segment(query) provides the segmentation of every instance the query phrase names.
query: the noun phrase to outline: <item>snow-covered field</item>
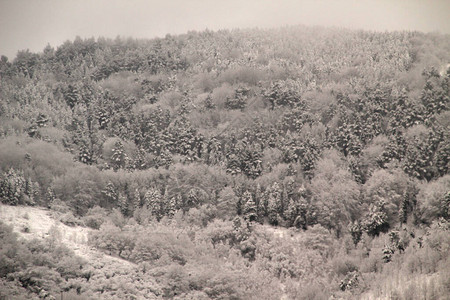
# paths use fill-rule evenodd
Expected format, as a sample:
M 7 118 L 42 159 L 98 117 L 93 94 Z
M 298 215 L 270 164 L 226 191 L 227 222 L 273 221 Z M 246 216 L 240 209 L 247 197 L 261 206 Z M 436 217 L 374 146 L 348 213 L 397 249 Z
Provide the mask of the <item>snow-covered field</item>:
M 84 258 L 91 262 L 96 261 L 104 261 L 104 263 L 117 263 L 123 265 L 131 264 L 130 262 L 119 258 L 108 255 L 87 245 L 88 238 L 88 234 L 92 229 L 80 226 L 71 227 L 59 222 L 57 213 L 41 207 L 19 206 L 0 205 L 0 218 L 4 223 L 13 227 L 14 232 L 18 233 L 20 237 L 27 239 L 40 238 L 44 238 L 52 235 L 59 240 L 70 249 L 74 251 L 76 255 Z

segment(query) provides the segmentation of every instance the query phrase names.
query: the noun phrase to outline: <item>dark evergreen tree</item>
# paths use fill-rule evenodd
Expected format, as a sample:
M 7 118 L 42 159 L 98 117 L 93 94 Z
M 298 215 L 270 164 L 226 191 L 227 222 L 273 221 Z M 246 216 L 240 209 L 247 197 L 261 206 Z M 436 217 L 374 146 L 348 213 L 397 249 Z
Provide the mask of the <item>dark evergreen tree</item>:
M 126 155 L 123 144 L 119 139 L 116 143 L 115 141 L 114 147 L 112 150 L 113 153 L 111 157 L 111 162 L 114 170 L 117 171 L 117 170 L 125 167 L 128 159 L 127 153 Z
M 145 193 L 144 198 L 144 203 L 153 216 L 159 221 L 163 216 L 162 204 L 163 200 L 163 196 L 159 190 L 159 189 L 155 188 L 151 188 Z
M 252 195 L 249 191 L 247 191 L 243 194 L 241 202 L 243 203 L 243 218 L 249 222 L 252 222 L 257 220 L 257 206 L 255 201 Z
M 119 192 L 118 199 L 118 206 L 121 212 L 124 216 L 127 216 L 129 211 L 128 204 L 128 200 L 126 196 L 120 193 Z
M 26 181 L 24 177 L 22 172 L 14 170 L 12 168 L 0 178 L 0 198 L 3 203 L 11 205 L 15 205 L 22 204 L 24 194 L 26 190 Z
M 384 201 L 380 201 L 377 203 L 371 204 L 369 208 L 369 212 L 365 216 L 363 222 L 364 227 L 367 232 L 370 236 L 377 236 L 383 232 L 387 232 L 391 225 L 387 221 L 387 215 L 385 211 L 385 205 Z

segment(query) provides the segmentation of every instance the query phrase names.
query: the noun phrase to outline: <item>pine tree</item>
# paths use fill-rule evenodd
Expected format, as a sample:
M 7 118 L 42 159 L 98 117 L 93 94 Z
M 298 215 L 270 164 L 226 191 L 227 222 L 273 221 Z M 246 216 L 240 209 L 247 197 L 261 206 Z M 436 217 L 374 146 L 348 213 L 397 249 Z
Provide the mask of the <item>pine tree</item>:
M 278 182 L 274 182 L 271 187 L 267 190 L 268 195 L 275 199 L 276 205 L 276 209 L 278 213 L 281 212 L 282 208 L 282 190 Z
M 373 205 L 370 205 L 369 212 L 365 216 L 363 224 L 365 229 L 370 236 L 378 236 L 381 232 L 385 232 L 389 229 L 390 225 L 387 221 L 387 215 L 385 211 L 385 202 L 382 200 Z
M 48 123 L 49 122 L 48 117 L 44 114 L 40 113 L 42 114 L 39 114 L 37 118 L 36 123 L 38 127 L 45 127 Z
M 121 193 L 119 193 L 118 198 L 118 205 L 120 210 L 124 216 L 127 216 L 128 214 L 128 201 L 126 196 Z
M 443 217 L 447 220 L 450 220 L 450 191 L 446 193 L 442 202 L 443 202 L 443 206 L 442 213 Z
M 151 214 L 155 216 L 158 221 L 163 217 L 161 216 L 163 216 L 161 207 L 162 199 L 163 198 L 159 189 L 155 188 L 150 188 L 146 193 L 144 197 L 144 203 L 149 211 L 151 212 Z
M 355 246 L 361 241 L 361 239 L 363 231 L 363 227 L 358 220 L 354 222 L 352 222 L 349 226 L 349 231 L 352 237 L 353 242 Z
M 91 152 L 87 146 L 83 144 L 79 148 L 78 160 L 81 162 L 89 165 L 93 163 L 93 157 Z
M 73 110 L 75 106 L 79 101 L 80 97 L 81 97 L 78 88 L 72 85 L 68 85 L 64 92 L 63 92 L 65 100 L 69 107 Z
M 31 180 L 32 179 L 28 179 L 26 182 L 24 192 L 28 199 L 27 200 L 27 204 L 30 205 L 34 205 L 35 203 L 35 196 L 36 192 L 35 190 L 35 186 Z
M 97 121 L 100 129 L 106 129 L 108 124 L 109 124 L 110 120 L 109 116 L 106 111 L 101 110 L 96 113 L 96 115 Z
M 279 208 L 279 212 L 280 216 L 284 216 L 286 210 L 288 209 L 289 201 L 290 200 L 288 195 L 286 186 L 284 184 L 283 186 L 281 196 L 281 203 Z
M 41 188 L 38 182 L 33 182 L 33 189 L 32 187 L 33 195 L 33 199 L 34 201 L 39 200 L 40 194 L 40 190 Z
M 179 198 L 180 197 L 178 194 L 177 196 L 171 197 L 167 205 L 166 212 L 167 210 L 167 215 L 169 218 L 173 218 L 177 210 Z
M 185 204 L 186 208 L 196 207 L 200 204 L 202 204 L 205 198 L 204 191 L 199 188 L 195 187 L 190 189 L 187 195 Z
M 147 168 L 146 155 L 145 149 L 141 148 L 137 150 L 136 157 L 133 164 L 133 168 L 139 170 L 143 170 Z
M 169 196 L 167 185 L 165 186 L 164 192 L 161 199 L 160 207 L 162 216 L 167 215 L 168 212 L 170 199 Z
M 109 203 L 113 203 L 115 204 L 118 199 L 118 195 L 116 191 L 116 189 L 113 183 L 109 181 L 105 189 L 105 190 L 102 191 L 102 194 L 105 195 L 106 198 Z
M 394 254 L 394 250 L 389 246 L 385 246 L 383 249 L 383 257 L 382 257 L 385 263 L 389 263 L 392 259 L 392 255 Z
M 285 218 L 288 223 L 288 226 L 292 226 L 294 223 L 298 215 L 298 210 L 297 203 L 292 199 L 287 199 L 289 200 L 284 214 Z
M 244 174 L 253 179 L 254 179 L 261 175 L 262 171 L 262 156 L 260 152 L 258 150 L 247 147 L 246 149 L 242 149 L 240 152 L 239 163 L 240 161 L 240 167 Z
M 23 175 L 23 172 L 17 171 L 11 168 L 1 179 L 0 184 L 0 198 L 3 203 L 11 205 L 17 205 L 22 203 L 23 197 L 25 190 L 26 185 L 26 181 Z
M 134 211 L 135 211 L 141 207 L 141 203 L 140 194 L 138 188 L 136 188 L 134 192 L 133 199 L 133 205 Z
M 269 219 L 269 223 L 272 225 L 278 225 L 278 203 L 279 199 L 277 199 L 272 193 L 270 196 L 269 194 L 268 200 L 267 215 Z
M 240 174 L 242 171 L 241 166 L 241 162 L 240 158 L 237 154 L 233 153 L 231 153 L 227 155 L 227 162 L 226 171 L 231 174 L 234 175 Z
M 47 189 L 47 202 L 49 207 L 51 207 L 51 206 L 56 199 L 56 196 L 54 191 L 53 188 L 49 187 Z
M 209 110 L 211 110 L 215 108 L 216 106 L 212 100 L 211 94 L 208 94 L 205 100 L 204 101 L 204 107 Z
M 121 168 L 125 168 L 126 162 L 128 158 L 126 152 L 125 154 L 123 143 L 119 140 L 114 144 L 114 148 L 112 150 L 113 153 L 111 157 L 113 168 L 116 171 Z
M 248 191 L 247 191 L 243 194 L 242 198 L 243 208 L 243 215 L 244 219 L 250 222 L 256 221 L 257 217 L 257 207 L 256 203 L 253 198 L 252 194 Z
M 244 86 L 240 86 L 235 90 L 234 97 L 227 97 L 226 101 L 225 106 L 227 109 L 232 110 L 237 109 L 242 110 L 245 108 L 246 104 L 249 94 L 250 90 Z
M 278 225 L 279 214 L 281 210 L 282 207 L 281 190 L 278 183 L 276 181 L 270 188 L 267 194 L 267 211 L 266 213 L 269 219 L 270 224 L 274 225 Z
M 257 211 L 258 221 L 261 221 L 263 216 L 264 216 L 265 211 L 264 208 L 264 199 L 260 184 L 258 183 L 255 190 L 254 197 L 255 202 L 257 207 Z

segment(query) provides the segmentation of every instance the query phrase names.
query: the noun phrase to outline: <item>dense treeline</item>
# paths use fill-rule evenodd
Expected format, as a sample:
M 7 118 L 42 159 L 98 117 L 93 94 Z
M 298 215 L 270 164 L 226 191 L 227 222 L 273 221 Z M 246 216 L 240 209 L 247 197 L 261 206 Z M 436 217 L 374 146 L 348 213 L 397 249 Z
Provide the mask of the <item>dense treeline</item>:
M 310 231 L 311 227 L 327 230 L 337 242 L 351 237 L 355 247 L 403 231 L 424 230 L 437 222 L 449 222 L 450 98 L 450 38 L 444 35 L 409 32 L 384 33 L 315 28 L 291 27 L 281 29 L 190 32 L 186 34 L 150 40 L 119 39 L 75 39 L 55 48 L 48 46 L 40 54 L 21 50 L 11 63 L 3 56 L 0 63 L 1 89 L 0 197 L 5 204 L 43 205 L 53 207 L 67 206 L 75 216 L 87 218 L 93 209 L 117 209 L 126 217 L 141 223 L 142 214 L 149 214 L 153 226 L 176 218 L 197 218 L 194 224 L 205 230 L 217 222 L 241 221 L 248 224 L 249 235 L 258 223 Z M 244 243 L 224 232 L 230 248 Z M 128 249 L 127 259 L 140 263 L 139 255 Z M 256 253 L 262 250 L 261 236 L 254 236 Z M 108 248 L 97 240 L 96 247 Z M 137 239 L 131 244 L 147 244 Z M 123 248 L 115 254 L 123 257 Z

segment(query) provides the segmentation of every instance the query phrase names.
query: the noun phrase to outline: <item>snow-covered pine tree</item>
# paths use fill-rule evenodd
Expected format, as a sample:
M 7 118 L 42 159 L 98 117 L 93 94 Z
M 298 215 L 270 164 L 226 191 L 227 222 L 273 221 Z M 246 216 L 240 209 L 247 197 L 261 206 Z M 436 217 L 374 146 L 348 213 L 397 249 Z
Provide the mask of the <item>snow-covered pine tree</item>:
M 243 208 L 243 218 L 249 222 L 256 221 L 257 219 L 257 206 L 255 201 L 252 195 L 249 191 L 247 191 L 243 194 L 242 198 Z

